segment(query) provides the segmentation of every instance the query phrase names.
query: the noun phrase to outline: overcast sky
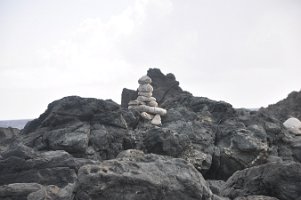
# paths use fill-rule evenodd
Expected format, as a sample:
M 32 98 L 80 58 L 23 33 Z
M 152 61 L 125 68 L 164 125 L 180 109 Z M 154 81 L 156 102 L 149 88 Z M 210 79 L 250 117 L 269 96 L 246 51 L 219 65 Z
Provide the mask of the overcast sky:
M 36 118 L 47 108 L 48 103 L 65 96 L 74 95 L 104 99 L 112 99 L 120 104 L 121 93 L 123 88 L 137 89 L 138 85 L 137 81 L 139 77 L 145 74 L 148 68 L 160 68 L 163 73 L 174 73 L 181 87 L 197 96 L 202 96 L 217 100 L 223 100 L 230 103 L 235 107 L 255 108 L 274 103 L 286 97 L 289 92 L 301 89 L 301 0 L 295 0 L 160 0 L 0 0 L 0 120 L 13 119 Z

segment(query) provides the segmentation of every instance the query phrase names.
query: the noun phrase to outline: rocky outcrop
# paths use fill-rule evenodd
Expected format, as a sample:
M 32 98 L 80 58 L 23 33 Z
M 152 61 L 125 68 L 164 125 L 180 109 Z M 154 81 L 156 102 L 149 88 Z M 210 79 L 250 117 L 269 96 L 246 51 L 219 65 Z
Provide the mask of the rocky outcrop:
M 298 91 L 293 91 L 295 92 L 292 92 L 284 99 L 274 104 L 269 105 L 267 108 L 261 109 L 266 112 L 283 122 L 288 119 L 288 118 L 293 117 L 300 119 L 301 119 L 301 91 L 297 92 Z
M 18 129 L 0 129 L 0 199 L 60 199 L 64 200 L 95 199 L 120 199 L 120 194 L 125 199 L 210 199 L 214 200 L 245 199 L 263 199 L 268 200 L 275 198 L 282 200 L 298 199 L 300 194 L 295 190 L 300 182 L 298 178 L 301 156 L 301 136 L 294 134 L 283 126 L 282 118 L 267 109 L 256 111 L 244 109 L 234 109 L 231 104 L 221 101 L 216 101 L 203 97 L 196 97 L 182 90 L 172 73 L 165 75 L 158 69 L 149 69 L 147 75 L 152 79 L 153 97 L 138 96 L 138 91 L 123 89 L 122 106 L 110 100 L 104 100 L 71 96 L 50 103 L 46 111 L 38 118 L 28 123 L 20 133 Z M 162 126 L 154 126 L 142 117 L 139 111 L 126 109 L 130 100 L 137 100 L 144 102 L 155 99 L 167 113 L 161 117 Z M 298 105 L 294 101 L 290 105 Z M 274 105 L 272 110 L 277 110 Z
M 169 73 L 170 74 L 165 75 L 159 70 L 161 69 L 154 68 L 153 69 L 149 69 L 147 72 L 147 76 L 151 78 L 152 82 L 153 91 L 152 95 L 157 101 L 160 105 L 166 100 L 175 97 L 179 94 L 184 94 L 191 95 L 191 94 L 187 92 L 182 90 L 179 86 L 179 82 L 178 82 L 173 74 Z M 138 91 L 133 90 L 124 88 L 122 92 L 122 97 L 121 104 L 122 108 L 127 108 L 128 104 L 130 100 L 134 100 L 136 99 L 138 95 Z
M 110 159 L 116 157 L 119 152 L 127 148 L 127 145 L 130 145 L 130 137 L 127 130 L 135 126 L 139 119 L 138 114 L 134 112 L 121 110 L 119 105 L 110 100 L 101 100 L 90 98 L 86 99 L 75 96 L 67 97 L 49 104 L 47 110 L 38 118 L 27 124 L 22 132 L 23 141 L 26 145 L 41 151 L 44 150 L 64 150 L 77 157 L 83 157 L 103 160 L 104 159 Z

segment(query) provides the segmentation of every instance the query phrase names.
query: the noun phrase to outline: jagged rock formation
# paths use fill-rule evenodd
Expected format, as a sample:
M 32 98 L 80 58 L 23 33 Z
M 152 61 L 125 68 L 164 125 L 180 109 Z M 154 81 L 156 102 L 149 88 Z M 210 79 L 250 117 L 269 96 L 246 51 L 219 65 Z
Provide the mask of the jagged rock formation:
M 278 103 L 270 105 L 267 108 L 263 109 L 262 110 L 267 112 L 279 120 L 283 122 L 288 119 L 288 118 L 293 117 L 300 119 L 301 119 L 301 91 L 298 92 L 296 91 L 289 93 L 288 97 L 283 100 L 278 102 Z
M 257 111 L 252 111 L 245 109 L 235 109 L 227 102 L 210 100 L 204 97 L 196 97 L 180 88 L 173 74 L 164 75 L 159 69 L 151 69 L 146 73 L 152 80 L 153 96 L 162 108 L 169 111 L 162 118 L 162 127 L 154 126 L 143 119 L 138 111 L 126 109 L 129 101 L 137 99 L 139 93 L 135 90 L 123 89 L 121 106 L 110 100 L 103 100 L 73 96 L 64 98 L 50 103 L 46 111 L 38 118 L 28 123 L 20 134 L 11 128 L 0 131 L 0 199 L 62 199 L 66 200 L 95 199 L 184 199 L 220 200 L 224 199 L 271 200 L 300 200 L 300 189 L 301 136 L 293 134 L 283 126 L 283 120 L 271 110 L 278 110 L 277 106 Z M 297 105 L 294 98 L 288 102 L 292 105 Z

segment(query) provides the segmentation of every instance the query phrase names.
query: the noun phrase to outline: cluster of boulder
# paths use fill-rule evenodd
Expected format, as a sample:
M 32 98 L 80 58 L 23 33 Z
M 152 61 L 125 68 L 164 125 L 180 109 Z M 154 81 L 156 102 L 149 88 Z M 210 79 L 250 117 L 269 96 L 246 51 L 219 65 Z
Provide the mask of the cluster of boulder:
M 129 101 L 128 105 L 128 109 L 131 110 L 135 110 L 139 112 L 140 112 L 141 117 L 147 120 L 151 120 L 152 125 L 161 125 L 161 116 L 166 115 L 167 111 L 165 109 L 161 108 L 158 107 L 158 103 L 156 102 L 156 98 L 152 97 L 153 88 L 151 84 L 153 80 L 148 76 L 146 75 L 141 77 L 138 81 L 139 85 L 138 90 L 138 96 L 136 100 L 133 100 Z
M 281 102 L 259 110 L 235 109 L 227 102 L 210 100 L 204 97 L 196 97 L 181 89 L 173 74 L 164 75 L 159 69 L 150 69 L 144 77 L 140 79 L 138 91 L 126 89 L 123 90 L 121 105 L 109 100 L 104 100 L 71 96 L 60 99 L 49 104 L 47 110 L 36 119 L 28 123 L 23 130 L 7 128 L 0 129 L 0 200 L 38 200 L 42 199 L 53 200 L 111 200 L 115 199 L 132 200 L 147 200 L 151 199 L 176 200 L 301 200 L 301 136 L 286 127 L 295 127 L 295 123 L 282 123 L 292 116 L 301 119 L 301 92 L 294 93 Z M 158 114 L 161 119 L 161 126 L 148 123 Z M 155 113 L 162 108 L 161 112 Z

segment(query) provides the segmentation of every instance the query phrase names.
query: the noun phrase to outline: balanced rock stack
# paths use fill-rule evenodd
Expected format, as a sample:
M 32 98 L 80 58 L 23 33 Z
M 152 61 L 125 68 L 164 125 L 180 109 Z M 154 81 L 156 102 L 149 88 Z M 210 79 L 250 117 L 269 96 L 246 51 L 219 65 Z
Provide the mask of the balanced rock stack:
M 149 76 L 145 75 L 138 80 L 139 85 L 138 90 L 138 96 L 136 100 L 131 100 L 128 105 L 128 109 L 139 111 L 141 116 L 145 119 L 150 120 L 153 125 L 161 125 L 161 116 L 165 115 L 168 112 L 164 109 L 158 107 L 158 103 L 156 102 L 156 98 L 152 97 L 153 88 L 151 85 L 152 80 Z

